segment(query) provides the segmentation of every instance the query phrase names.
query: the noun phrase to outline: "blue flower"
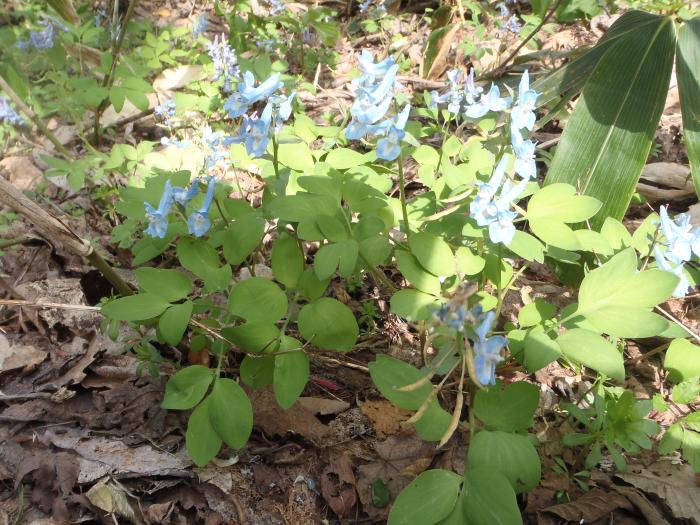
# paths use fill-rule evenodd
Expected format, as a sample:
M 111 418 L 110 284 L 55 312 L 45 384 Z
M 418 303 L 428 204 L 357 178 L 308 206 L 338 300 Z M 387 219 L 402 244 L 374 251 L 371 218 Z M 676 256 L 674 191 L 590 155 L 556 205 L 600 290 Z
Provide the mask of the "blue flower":
M 700 230 L 697 229 L 693 231 L 689 214 L 679 214 L 672 221 L 668 215 L 667 206 L 662 206 L 659 213 L 661 230 L 664 236 L 664 243 L 667 248 L 665 253 L 667 258 L 671 261 L 677 264 L 690 260 L 693 253 L 700 256 Z
M 513 150 L 515 154 L 516 158 L 514 167 L 517 174 L 526 179 L 531 179 L 536 177 L 535 147 L 536 145 L 532 140 L 523 140 L 519 132 L 514 130 L 511 137 Z
M 367 49 L 363 49 L 359 58 L 358 61 L 360 69 L 364 75 L 380 78 L 384 76 L 392 70 L 396 63 L 395 59 L 392 57 L 388 57 L 381 62 L 375 63 L 372 54 Z
M 215 185 L 215 178 L 210 176 L 207 179 L 208 186 L 205 198 L 200 208 L 191 214 L 188 219 L 188 228 L 189 232 L 197 237 L 200 237 L 207 233 L 211 226 L 211 222 L 208 216 L 211 205 L 214 197 Z
M 438 106 L 436 105 L 447 103 L 447 108 L 450 113 L 457 115 L 461 110 L 465 95 L 463 91 L 459 88 L 458 83 L 461 78 L 461 71 L 457 69 L 449 70 L 447 74 L 449 86 L 449 90 L 442 95 L 439 95 L 437 91 L 432 91 L 430 94 L 430 101 L 429 108 L 434 109 Z
M 274 16 L 282 12 L 286 9 L 286 5 L 280 0 L 268 0 L 268 2 L 271 7 L 270 14 Z
M 469 118 L 477 119 L 480 118 L 490 111 L 495 112 L 499 112 L 509 108 L 511 102 L 510 97 L 500 97 L 500 91 L 497 85 L 492 84 L 488 93 L 482 94 L 476 102 L 468 106 L 465 113 Z
M 227 93 L 232 91 L 232 81 L 239 79 L 239 68 L 237 65 L 237 58 L 235 52 L 226 41 L 224 35 L 215 35 L 214 41 L 208 45 L 208 52 L 214 66 L 215 71 L 212 80 L 216 81 L 223 79 L 224 82 L 223 91 Z
M 21 116 L 11 105 L 8 99 L 0 95 L 0 121 L 6 121 L 14 125 L 20 125 L 24 122 Z
M 691 288 L 690 283 L 684 271 L 684 262 L 676 263 L 668 260 L 658 245 L 654 247 L 654 255 L 658 268 L 664 271 L 670 272 L 679 277 L 679 282 L 673 293 L 673 296 L 679 298 L 683 298 Z
M 525 70 L 522 76 L 519 84 L 517 104 L 512 108 L 511 115 L 511 128 L 514 132 L 524 128 L 532 131 L 535 123 L 536 117 L 534 110 L 538 94 L 533 90 L 529 88 L 529 75 L 528 70 Z
M 149 203 L 145 201 L 144 205 L 149 225 L 145 231 L 146 234 L 152 237 L 164 238 L 166 236 L 168 227 L 168 216 L 171 210 L 173 199 L 173 188 L 169 179 L 165 184 L 164 190 L 160 200 L 157 210 Z
M 508 341 L 504 336 L 497 336 L 487 337 L 488 333 L 492 331 L 496 318 L 495 311 L 490 311 L 484 314 L 478 314 L 476 325 L 474 329 L 476 336 L 474 343 L 474 359 L 477 377 L 476 379 L 483 385 L 490 385 L 495 384 L 495 373 L 496 365 L 502 360 L 501 351 Z
M 169 125 L 170 119 L 176 116 L 176 106 L 175 102 L 171 99 L 158 105 L 154 109 L 154 114 L 158 117 L 162 119 L 165 125 Z
M 295 91 L 289 95 L 277 95 L 271 96 L 268 100 L 268 104 L 271 106 L 274 128 L 277 133 L 281 130 L 283 123 L 287 121 L 291 115 L 292 111 L 292 103 L 296 95 Z
M 391 125 L 389 126 L 385 136 L 377 142 L 377 156 L 381 159 L 389 161 L 393 161 L 400 155 L 401 151 L 400 143 L 403 139 L 405 135 L 404 129 L 406 124 L 411 107 L 409 103 L 402 110 L 397 116 L 395 120 L 391 121 Z
M 207 31 L 209 23 L 206 14 L 202 14 L 196 18 L 193 25 L 192 32 L 193 37 L 197 37 L 201 35 Z
M 465 98 L 468 105 L 472 105 L 476 103 L 478 99 L 482 96 L 483 90 L 480 86 L 475 85 L 474 73 L 474 69 L 470 68 L 465 87 Z
M 27 49 L 31 47 L 39 50 L 44 49 L 51 49 L 54 45 L 56 21 L 51 20 L 46 20 L 39 22 L 39 25 L 44 26 L 44 29 L 40 31 L 31 31 L 28 40 L 24 41 L 20 40 L 16 41 L 16 46 L 21 49 Z M 68 30 L 67 29 L 64 25 L 64 30 Z
M 272 75 L 257 87 L 255 87 L 255 78 L 251 71 L 247 71 L 244 75 L 243 80 L 238 87 L 238 92 L 230 96 L 223 106 L 231 118 L 238 118 L 248 111 L 250 105 L 267 98 L 284 85 L 279 81 L 280 75 L 277 73 Z
M 272 104 L 267 104 L 260 117 L 252 116 L 244 116 L 243 122 L 237 136 L 231 139 L 232 142 L 245 144 L 246 152 L 253 157 L 261 157 L 265 152 L 270 139 L 270 135 L 272 112 Z
M 186 206 L 192 199 L 198 195 L 199 191 L 199 180 L 195 179 L 192 183 L 189 189 L 182 188 L 178 187 L 173 187 L 173 200 L 182 206 Z
M 167 137 L 161 137 L 161 144 L 164 146 L 168 146 L 172 145 L 178 148 L 185 148 L 190 146 L 191 142 L 188 140 L 184 140 L 180 141 Z
M 503 18 L 508 18 L 506 17 L 510 16 L 510 12 L 507 6 L 502 2 L 501 2 L 496 5 L 496 8 L 499 12 L 499 16 Z

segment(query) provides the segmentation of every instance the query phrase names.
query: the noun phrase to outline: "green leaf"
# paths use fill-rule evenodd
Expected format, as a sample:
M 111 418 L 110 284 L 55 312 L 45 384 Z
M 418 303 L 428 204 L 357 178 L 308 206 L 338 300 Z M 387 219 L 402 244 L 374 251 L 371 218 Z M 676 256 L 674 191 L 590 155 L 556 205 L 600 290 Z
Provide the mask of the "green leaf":
M 687 404 L 695 402 L 700 394 L 700 377 L 694 377 L 673 386 L 671 394 L 674 402 L 683 404 Z
M 516 493 L 526 492 L 534 489 L 540 481 L 541 473 L 541 467 L 539 457 L 530 439 L 526 436 L 500 431 L 479 431 L 469 443 L 468 458 L 469 469 L 492 469 L 502 474 L 508 479 Z
M 141 290 L 160 296 L 164 301 L 173 302 L 185 298 L 190 293 L 192 286 L 192 281 L 187 275 L 177 270 L 167 269 L 159 269 L 148 267 L 139 268 L 134 271 L 138 283 Z
M 465 473 L 462 502 L 462 510 L 464 522 L 470 525 L 522 525 L 522 520 L 515 493 L 508 479 L 500 473 L 488 468 L 470 469 Z
M 231 341 L 244 350 L 251 353 L 270 352 L 276 350 L 280 336 L 280 330 L 274 324 L 266 322 L 247 322 L 245 324 L 222 330 L 222 335 L 227 339 Z
M 688 157 L 692 175 L 695 182 L 696 192 L 700 196 L 700 17 L 685 22 L 680 28 L 676 54 L 676 69 L 681 107 L 684 139 L 687 147 Z
M 302 142 L 291 144 L 278 144 L 278 158 L 280 163 L 296 171 L 307 172 L 313 172 L 314 168 L 314 159 L 308 145 Z
M 337 148 L 332 150 L 326 155 L 325 162 L 335 169 L 342 170 L 359 166 L 367 162 L 366 156 L 354 150 L 346 148 Z
M 307 354 L 301 349 L 302 345 L 298 340 L 284 335 L 281 339 L 280 350 L 286 352 L 278 354 L 275 358 L 273 382 L 275 396 L 278 403 L 285 410 L 292 406 L 300 396 L 309 378 L 309 360 Z
M 647 337 L 657 335 L 665 330 L 668 324 L 664 319 L 648 310 L 671 296 L 679 279 L 671 273 L 658 270 L 648 270 L 637 273 L 637 259 L 635 249 L 627 248 L 613 257 L 600 267 L 588 273 L 582 282 L 579 292 L 579 301 L 576 315 L 583 317 L 599 330 L 620 337 Z
M 202 467 L 215 457 L 221 447 L 222 441 L 215 431 L 210 422 L 209 411 L 208 412 L 209 399 L 207 399 L 194 410 L 189 419 L 186 434 L 186 446 L 189 456 L 197 466 Z
M 700 472 L 700 433 L 687 430 L 684 433 L 682 447 L 682 455 L 691 466 L 696 473 Z
M 553 318 L 556 313 L 556 307 L 552 304 L 538 298 L 533 302 L 526 305 L 522 308 L 518 314 L 518 321 L 521 327 L 531 327 L 542 323 L 542 322 Z
M 313 268 L 307 268 L 302 273 L 299 279 L 298 288 L 299 293 L 306 299 L 312 301 L 322 297 L 330 281 L 330 279 L 319 280 Z
M 655 16 L 655 22 L 642 25 L 612 46 L 601 58 L 588 80 L 565 129 L 546 178 L 546 184 L 565 182 L 579 188 L 584 194 L 596 197 L 603 202 L 603 207 L 591 221 L 593 228 L 600 227 L 608 215 L 621 220 L 627 209 L 649 152 L 659 118 L 663 109 L 673 63 L 675 40 L 675 33 L 672 18 Z
M 320 298 L 304 306 L 299 313 L 298 322 L 299 331 L 303 337 L 317 347 L 330 350 L 347 351 L 353 347 L 359 334 L 359 328 L 356 320 L 351 310 L 341 302 L 331 298 Z
M 359 252 L 359 244 L 353 239 L 324 245 L 319 249 L 314 258 L 314 270 L 319 280 L 324 280 L 330 278 L 335 272 L 337 267 L 340 276 L 346 278 L 350 276 L 354 270 L 356 265 Z
M 179 371 L 171 377 L 166 384 L 164 398 L 161 406 L 165 409 L 185 410 L 193 408 L 196 405 L 203 399 L 213 379 L 213 370 L 201 365 L 193 365 Z
M 152 293 L 140 293 L 129 296 L 123 297 L 110 301 L 101 307 L 101 312 L 107 317 L 121 321 L 137 321 L 150 319 L 159 316 L 170 304 L 159 296 Z
M 256 356 L 246 355 L 243 359 L 240 366 L 240 376 L 242 381 L 247 385 L 257 390 L 266 386 L 272 384 L 275 365 L 275 355 L 270 355 Z
M 537 238 L 525 232 L 516 229 L 513 239 L 508 245 L 508 249 L 512 251 L 517 255 L 529 261 L 544 262 L 544 253 L 545 247 Z
M 277 281 L 289 288 L 296 288 L 301 275 L 304 270 L 304 255 L 300 246 L 296 239 L 288 234 L 282 233 L 274 243 L 271 252 L 271 266 L 273 275 Z
M 441 277 L 448 277 L 454 275 L 456 270 L 455 259 L 453 252 L 447 243 L 441 237 L 425 232 L 419 232 L 412 235 L 409 239 L 409 245 L 411 252 L 419 262 L 421 266 L 434 275 Z
M 417 259 L 411 253 L 401 250 L 396 250 L 394 255 L 399 269 L 408 282 L 420 291 L 439 296 L 441 291 L 441 284 L 439 278 L 425 270 L 419 263 Z
M 201 239 L 182 238 L 178 242 L 176 248 L 177 256 L 182 266 L 193 273 L 204 281 L 206 291 L 216 291 L 226 289 L 231 281 L 232 274 L 231 267 L 227 265 L 222 266 L 216 249 L 209 243 Z
M 502 388 L 502 385 L 495 385 L 488 388 L 477 390 L 474 409 L 476 415 L 489 429 L 500 430 L 508 432 L 526 429 L 530 426 L 539 402 L 539 392 L 536 386 L 522 381 L 518 381 Z
M 366 266 L 375 267 L 385 263 L 392 251 L 392 246 L 387 237 L 381 235 L 377 235 L 362 240 L 359 244 L 359 251 L 363 259 L 362 263 Z
M 388 525 L 432 525 L 449 515 L 455 506 L 459 494 L 462 477 L 450 471 L 436 469 L 425 471 L 410 483 L 397 497 L 391 509 L 388 519 Z
M 411 410 L 418 410 L 432 390 L 431 384 L 427 383 L 418 388 L 408 392 L 401 392 L 396 389 L 414 383 L 425 376 L 425 374 L 407 363 L 389 356 L 380 354 L 374 362 L 369 363 L 369 370 L 372 380 L 383 396 L 400 408 Z
M 671 343 L 665 355 L 664 362 L 664 367 L 669 373 L 669 379 L 674 382 L 681 382 L 700 375 L 700 347 L 697 346 L 684 339 L 675 339 Z
M 390 304 L 391 312 L 410 321 L 429 320 L 441 302 L 437 297 L 414 289 L 404 289 L 397 292 L 392 296 Z
M 456 249 L 455 256 L 456 268 L 458 272 L 467 275 L 475 275 L 479 273 L 484 269 L 485 261 L 483 257 L 475 254 L 468 248 L 463 246 Z
M 229 298 L 229 312 L 250 322 L 269 323 L 274 323 L 279 320 L 286 314 L 288 306 L 287 296 L 275 283 L 268 279 L 260 277 L 251 277 L 236 284 L 231 291 Z
M 416 431 L 423 441 L 440 441 L 448 430 L 451 422 L 452 415 L 443 409 L 436 398 L 429 405 L 425 412 L 415 424 Z
M 616 380 L 623 381 L 625 374 L 623 357 L 616 347 L 601 336 L 589 330 L 574 328 L 567 331 L 556 339 L 563 354 L 574 362 L 583 364 Z
M 232 448 L 237 449 L 244 447 L 252 431 L 253 421 L 253 414 L 251 402 L 244 391 L 234 380 L 226 378 L 220 378 L 215 381 L 214 386 L 208 400 L 209 421 L 219 437 Z
M 532 373 L 545 367 L 550 363 L 561 357 L 561 352 L 558 344 L 543 332 L 537 331 L 530 331 L 524 341 L 524 356 L 523 363 L 528 372 Z
M 193 309 L 193 302 L 188 300 L 180 304 L 170 306 L 162 315 L 159 320 L 158 326 L 159 330 L 162 335 L 164 340 L 169 344 L 175 346 L 180 342 L 187 328 Z
M 265 220 L 255 214 L 248 214 L 239 218 L 234 222 L 228 226 L 224 239 L 223 246 L 224 256 L 229 264 L 237 265 L 242 263 L 256 248 L 263 238 L 265 226 Z

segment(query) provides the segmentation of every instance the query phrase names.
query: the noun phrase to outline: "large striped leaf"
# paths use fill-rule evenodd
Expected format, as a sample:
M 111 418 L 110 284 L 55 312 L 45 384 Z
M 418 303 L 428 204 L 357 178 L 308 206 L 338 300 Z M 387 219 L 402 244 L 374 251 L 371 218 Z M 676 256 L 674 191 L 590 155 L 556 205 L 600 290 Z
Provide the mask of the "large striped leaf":
M 565 182 L 578 188 L 582 193 L 596 197 L 604 203 L 601 209 L 591 220 L 593 228 L 601 226 L 607 216 L 622 219 L 628 206 L 649 152 L 666 97 L 673 63 L 675 44 L 675 31 L 672 20 L 668 17 L 653 16 L 654 21 L 641 24 L 616 41 L 602 56 L 585 85 L 581 96 L 562 136 L 545 183 Z
M 678 80 L 684 131 L 691 171 L 695 184 L 696 192 L 700 197 L 700 18 L 695 18 L 685 23 L 679 33 L 676 61 L 676 72 Z
M 647 30 L 649 26 L 656 26 L 659 22 L 659 17 L 640 11 L 631 11 L 621 16 L 609 29 L 596 45 L 579 57 L 546 76 L 533 83 L 532 88 L 540 94 L 537 105 L 541 107 L 557 101 L 563 98 L 568 100 L 580 92 L 589 76 L 596 66 L 603 55 L 614 45 L 640 31 Z

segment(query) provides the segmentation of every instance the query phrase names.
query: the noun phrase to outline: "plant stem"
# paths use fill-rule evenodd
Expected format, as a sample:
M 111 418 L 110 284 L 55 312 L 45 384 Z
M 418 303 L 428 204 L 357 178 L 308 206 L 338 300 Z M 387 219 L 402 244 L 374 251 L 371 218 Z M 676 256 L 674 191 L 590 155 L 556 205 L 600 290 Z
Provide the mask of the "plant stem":
M 48 128 L 44 123 L 34 112 L 14 91 L 2 76 L 0 76 L 0 89 L 6 93 L 13 102 L 37 127 L 41 132 L 56 148 L 60 153 L 68 159 L 74 159 L 74 157 L 71 153 L 56 137 Z
M 274 133 L 272 137 L 273 151 L 273 165 L 276 179 L 279 179 L 279 175 L 278 156 L 278 144 L 275 136 Z
M 129 5 L 123 19 L 121 29 L 116 40 L 113 45 L 112 52 L 112 60 L 109 72 L 104 78 L 100 87 L 106 88 L 109 92 L 115 80 L 115 74 L 121 50 L 128 26 L 138 0 L 130 0 Z M 100 102 L 95 112 L 94 133 L 93 131 L 95 145 L 99 145 L 100 139 L 100 119 L 102 114 L 109 106 L 110 100 L 108 96 Z
M 405 179 L 403 167 L 403 154 L 401 153 L 398 158 L 397 162 L 399 178 L 399 182 L 400 200 L 401 204 L 404 227 L 403 229 L 407 239 L 410 237 L 410 229 L 409 225 L 407 207 L 405 189 Z
M 386 276 L 383 272 L 379 270 L 375 267 L 369 264 L 369 263 L 364 256 L 360 254 L 360 257 L 365 267 L 374 277 L 388 288 L 392 293 L 397 293 L 398 289 Z

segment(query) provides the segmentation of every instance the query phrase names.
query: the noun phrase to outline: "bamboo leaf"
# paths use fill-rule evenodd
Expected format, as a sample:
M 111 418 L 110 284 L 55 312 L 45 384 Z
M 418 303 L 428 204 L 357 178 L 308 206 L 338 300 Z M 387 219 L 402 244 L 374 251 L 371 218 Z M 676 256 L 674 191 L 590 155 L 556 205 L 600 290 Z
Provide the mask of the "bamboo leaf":
M 700 18 L 694 18 L 684 24 L 680 30 L 677 48 L 676 65 L 684 132 L 691 171 L 695 184 L 696 192 L 700 197 Z
M 594 230 L 601 226 L 606 217 L 622 218 L 628 206 L 650 149 L 654 134 L 666 98 L 673 61 L 675 42 L 675 32 L 671 18 L 654 16 L 655 22 L 642 24 L 622 38 L 603 55 L 584 87 L 582 94 L 563 134 L 545 182 L 547 184 L 562 182 L 573 185 L 583 193 L 597 198 L 603 202 L 601 210 L 591 220 Z

